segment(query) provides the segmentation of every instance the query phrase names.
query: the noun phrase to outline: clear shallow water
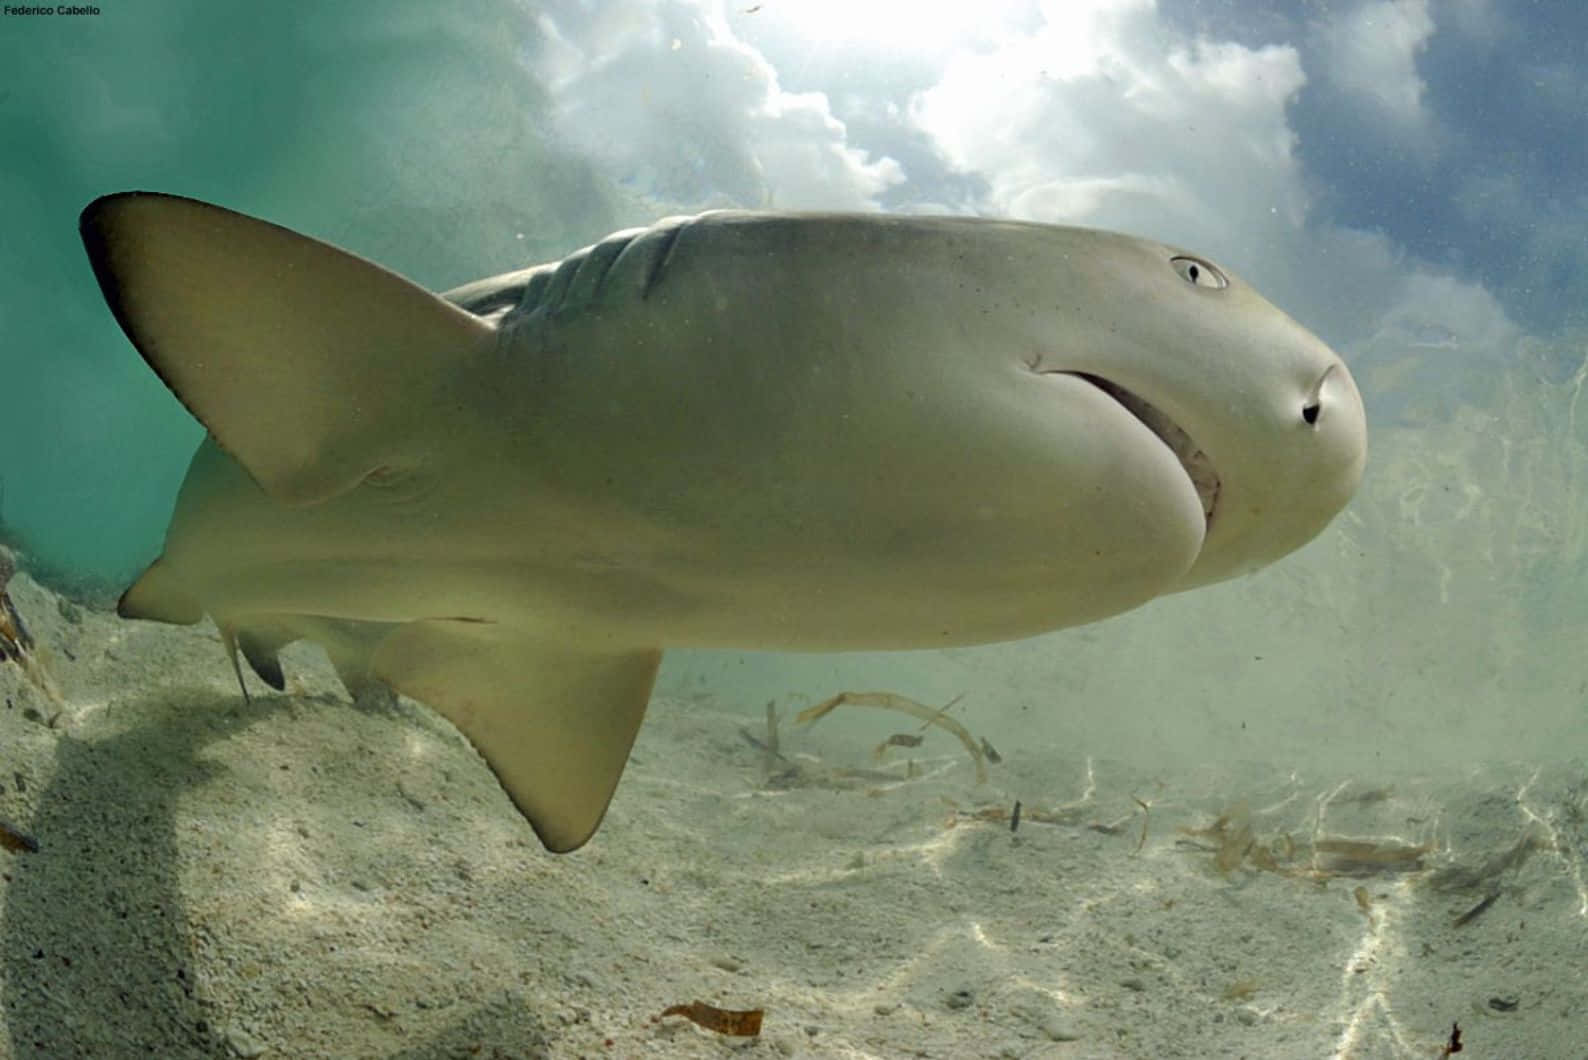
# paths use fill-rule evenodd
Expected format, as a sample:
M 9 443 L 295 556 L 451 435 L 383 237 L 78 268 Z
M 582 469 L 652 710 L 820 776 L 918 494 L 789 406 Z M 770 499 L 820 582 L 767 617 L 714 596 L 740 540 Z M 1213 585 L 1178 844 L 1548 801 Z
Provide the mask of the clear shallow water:
M 885 6 L 514 5 L 240 13 L 182 4 L 0 19 L 3 240 L 3 521 L 41 578 L 112 594 L 157 551 L 173 494 L 199 432 L 122 338 L 96 291 L 74 231 L 77 212 L 97 194 L 142 187 L 198 196 L 271 218 L 358 251 L 436 289 L 559 255 L 621 226 L 714 206 L 953 211 L 1102 225 L 1189 245 L 1233 267 L 1346 356 L 1369 404 L 1371 464 L 1357 500 L 1314 545 L 1251 579 L 1162 601 L 1118 620 L 1013 646 L 893 656 L 670 655 L 658 690 L 667 697 L 700 694 L 755 721 L 765 700 L 883 687 L 935 704 L 963 694 L 961 712 L 996 745 L 1073 749 L 1143 770 L 1214 768 L 1245 762 L 1379 785 L 1509 763 L 1567 769 L 1583 758 L 1584 442 L 1577 411 L 1584 357 L 1580 115 L 1582 15 L 1568 4 L 1509 13 L 1478 4 L 1375 3 L 1254 13 L 1237 4 L 1016 5 L 941 24 Z

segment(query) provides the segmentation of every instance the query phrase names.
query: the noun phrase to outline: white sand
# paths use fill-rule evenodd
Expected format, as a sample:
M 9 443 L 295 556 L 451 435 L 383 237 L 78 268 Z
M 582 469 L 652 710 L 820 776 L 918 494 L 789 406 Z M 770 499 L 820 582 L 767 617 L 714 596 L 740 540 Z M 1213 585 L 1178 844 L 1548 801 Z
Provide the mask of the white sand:
M 240 698 L 213 628 L 175 629 L 74 610 L 20 575 L 10 587 L 66 696 L 61 715 L 10 665 L 0 666 L 0 818 L 37 838 L 38 853 L 0 853 L 3 1056 L 669 1057 L 1435 1057 L 1457 1020 L 1471 1057 L 1584 1057 L 1588 1047 L 1588 768 L 1476 767 L 1457 776 L 1301 776 L 1274 766 L 1164 774 L 1041 747 L 1009 747 L 980 788 L 960 745 L 940 732 L 879 768 L 870 757 L 879 734 L 916 729 L 870 710 L 842 708 L 813 728 L 781 731 L 791 776 L 776 780 L 740 729 L 763 733 L 762 704 L 656 700 L 606 822 L 591 845 L 567 857 L 545 854 L 478 758 L 446 724 L 413 703 L 350 705 L 320 654 L 301 645 L 288 651 L 289 694 Z M 1420 870 L 1320 877 L 1311 841 L 1321 835 L 1435 844 Z M 1281 871 L 1215 869 L 1212 839 L 1185 836 L 1244 800 L 1256 838 Z M 723 1039 L 661 1010 L 694 1000 L 767 1012 L 759 1039 Z M 1527 852 L 1483 879 L 1440 878 L 1441 867 L 1477 868 L 1527 837 Z M 839 768 L 901 770 L 912 753 L 920 775 L 906 783 L 842 777 Z M 1019 830 L 969 814 L 1008 809 L 1018 796 L 1026 813 Z M 1494 904 L 1463 927 L 1452 921 L 1492 892 Z M 1142 841 L 1140 798 L 1152 805 Z M 1045 808 L 1066 823 L 1033 820 Z

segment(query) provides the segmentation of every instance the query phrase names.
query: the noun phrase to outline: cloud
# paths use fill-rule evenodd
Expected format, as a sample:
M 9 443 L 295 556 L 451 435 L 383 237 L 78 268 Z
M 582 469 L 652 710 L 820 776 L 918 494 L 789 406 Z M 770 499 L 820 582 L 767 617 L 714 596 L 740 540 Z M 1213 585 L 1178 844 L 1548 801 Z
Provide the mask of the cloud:
M 1581 319 L 1581 292 L 1588 287 L 1588 192 L 1578 188 L 1544 186 L 1528 174 L 1491 168 L 1488 172 L 1467 173 L 1449 191 L 1451 207 L 1459 214 L 1465 233 L 1481 234 L 1488 246 L 1471 264 L 1521 313 L 1536 321 Z
M 1424 50 L 1435 28 L 1426 0 L 1376 0 L 1353 9 L 1325 26 L 1321 34 L 1329 77 L 1343 94 L 1373 109 L 1383 120 L 1408 130 L 1423 130 L 1429 120 L 1422 104 L 1427 87 L 1417 70 L 1418 55 Z
M 1282 46 L 1257 47 L 1177 35 L 1165 28 L 1150 0 L 1112 0 L 1087 4 L 1049 4 L 1033 33 L 1007 39 L 996 50 L 953 58 L 936 85 L 917 96 L 912 115 L 956 165 L 979 171 L 992 187 L 982 210 L 1033 219 L 1071 221 L 1150 232 L 1178 242 L 1219 245 L 1218 253 L 1257 260 L 1269 233 L 1298 224 L 1306 206 L 1284 108 L 1305 81 L 1295 49 Z
M 531 65 L 552 89 L 553 105 L 550 121 L 558 136 L 611 171 L 621 183 L 656 199 L 687 206 L 726 205 L 785 208 L 876 209 L 879 195 L 905 178 L 899 163 L 848 145 L 845 124 L 834 116 L 824 92 L 785 92 L 775 71 L 760 52 L 734 37 L 724 22 L 709 11 L 676 1 L 629 6 L 626 17 L 598 20 L 547 14 L 541 19 L 547 42 Z

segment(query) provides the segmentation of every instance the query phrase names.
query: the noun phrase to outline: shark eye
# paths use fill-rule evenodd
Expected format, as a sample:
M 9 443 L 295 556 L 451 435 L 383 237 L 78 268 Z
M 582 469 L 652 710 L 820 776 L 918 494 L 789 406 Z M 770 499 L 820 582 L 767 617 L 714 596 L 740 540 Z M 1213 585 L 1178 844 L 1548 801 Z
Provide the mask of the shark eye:
M 1171 258 L 1171 264 L 1179 275 L 1193 286 L 1211 289 L 1221 289 L 1228 286 L 1228 280 L 1217 267 L 1201 259 L 1183 255 Z

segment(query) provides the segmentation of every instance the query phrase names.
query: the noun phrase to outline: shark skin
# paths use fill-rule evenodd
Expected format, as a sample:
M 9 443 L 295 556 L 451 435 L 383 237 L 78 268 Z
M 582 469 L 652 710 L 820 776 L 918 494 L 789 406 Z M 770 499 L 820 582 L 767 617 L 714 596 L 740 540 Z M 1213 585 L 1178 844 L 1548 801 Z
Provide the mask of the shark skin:
M 99 198 L 82 212 L 80 233 L 108 306 L 144 359 L 207 430 L 178 496 L 162 554 L 121 599 L 121 615 L 182 624 L 210 615 L 260 678 L 281 690 L 280 647 L 302 637 L 323 643 L 350 691 L 379 681 L 438 710 L 472 741 L 549 850 L 581 847 L 601 822 L 643 716 L 663 649 L 676 646 L 795 651 L 911 649 L 1009 640 L 1089 622 L 1269 564 L 1314 538 L 1350 498 L 1362 473 L 1367 438 L 1362 402 L 1345 364 L 1322 342 L 1212 261 L 1147 240 L 1088 229 L 970 218 L 715 212 L 618 232 L 561 260 L 434 294 L 365 260 L 287 229 L 193 199 L 136 191 Z

